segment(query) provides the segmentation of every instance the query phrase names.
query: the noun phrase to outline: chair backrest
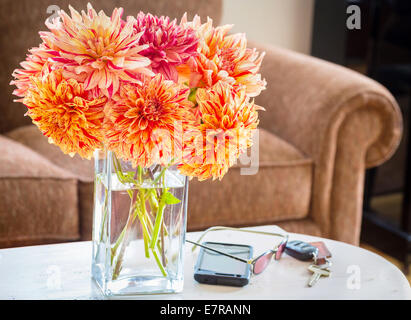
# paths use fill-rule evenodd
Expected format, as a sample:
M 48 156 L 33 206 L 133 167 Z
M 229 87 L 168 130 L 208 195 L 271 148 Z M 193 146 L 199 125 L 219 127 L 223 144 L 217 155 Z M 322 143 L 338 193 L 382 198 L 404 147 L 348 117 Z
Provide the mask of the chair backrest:
M 220 21 L 222 10 L 222 0 L 114 0 L 101 0 L 95 1 L 83 0 L 0 0 L 0 94 L 0 133 L 4 133 L 13 129 L 30 123 L 30 119 L 24 116 L 25 108 L 22 104 L 13 102 L 14 96 L 12 96 L 13 87 L 9 85 L 12 78 L 11 74 L 14 69 L 19 67 L 19 62 L 24 60 L 29 48 L 37 46 L 41 42 L 37 31 L 46 30 L 44 23 L 54 12 L 56 6 L 68 12 L 68 3 L 78 10 L 85 10 L 88 2 L 92 3 L 94 8 L 98 11 L 102 9 L 109 15 L 115 7 L 123 7 L 126 15 L 136 15 L 139 11 L 148 12 L 157 15 L 164 15 L 179 19 L 186 12 L 191 19 L 196 13 L 203 17 L 211 16 L 217 25 Z

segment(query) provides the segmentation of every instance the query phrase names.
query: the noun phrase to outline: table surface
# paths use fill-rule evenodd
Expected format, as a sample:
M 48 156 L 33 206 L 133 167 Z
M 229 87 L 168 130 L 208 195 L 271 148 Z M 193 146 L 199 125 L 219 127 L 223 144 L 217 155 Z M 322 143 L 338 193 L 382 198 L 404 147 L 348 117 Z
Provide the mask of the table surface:
M 380 256 L 361 248 L 332 240 L 298 234 L 290 234 L 290 240 L 299 240 L 308 241 L 323 240 L 333 254 L 331 277 L 320 279 L 313 288 L 307 287 L 307 282 L 311 274 L 307 269 L 309 263 L 296 260 L 285 253 L 280 261 L 273 261 L 262 274 L 251 277 L 250 283 L 243 288 L 200 284 L 193 279 L 193 272 L 198 252 L 191 253 L 191 245 L 186 244 L 185 269 L 185 285 L 182 293 L 161 295 L 136 296 L 132 299 L 197 299 L 216 300 L 231 299 L 235 300 L 248 299 L 411 299 L 411 289 L 408 281 L 398 268 Z M 90 277 L 91 261 L 91 241 L 5 249 L 0 250 L 0 299 L 104 299 L 99 290 Z M 253 245 L 255 256 L 272 247 L 277 239 L 265 235 L 247 234 L 230 231 L 216 231 L 207 235 L 205 240 Z M 253 229 L 277 232 L 282 230 L 275 226 L 261 226 Z M 196 241 L 200 233 L 188 233 L 187 238 Z

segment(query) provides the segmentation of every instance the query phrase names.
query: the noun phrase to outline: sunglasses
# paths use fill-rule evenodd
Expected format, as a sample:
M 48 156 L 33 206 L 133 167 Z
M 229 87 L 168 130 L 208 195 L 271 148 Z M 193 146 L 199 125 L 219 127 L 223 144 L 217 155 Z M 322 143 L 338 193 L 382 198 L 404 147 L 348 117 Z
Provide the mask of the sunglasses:
M 281 257 L 286 247 L 288 240 L 288 235 L 281 234 L 268 232 L 243 229 L 227 227 L 218 226 L 207 229 L 199 239 L 195 242 L 190 240 L 185 241 L 194 245 L 191 251 L 194 251 L 197 246 L 201 247 L 212 252 L 217 253 L 236 260 L 247 264 L 251 265 L 252 270 L 253 274 L 257 275 L 262 273 L 266 269 L 270 262 L 274 256 L 274 260 L 280 260 Z M 228 253 L 205 245 L 200 243 L 200 242 L 209 231 L 228 230 L 258 234 L 269 235 L 274 236 L 278 236 L 283 238 L 281 242 L 273 249 L 267 251 L 255 258 L 247 260 L 237 256 Z

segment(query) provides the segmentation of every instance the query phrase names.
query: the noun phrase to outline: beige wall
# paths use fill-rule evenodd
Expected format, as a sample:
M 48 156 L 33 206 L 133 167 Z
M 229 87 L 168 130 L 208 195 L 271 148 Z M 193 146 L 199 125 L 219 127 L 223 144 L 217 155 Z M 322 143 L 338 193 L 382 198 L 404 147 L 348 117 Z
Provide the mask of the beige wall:
M 311 34 L 312 28 L 314 0 L 223 0 L 223 11 L 222 24 L 234 24 L 233 32 L 245 32 L 250 40 L 268 43 L 309 54 L 311 47 Z

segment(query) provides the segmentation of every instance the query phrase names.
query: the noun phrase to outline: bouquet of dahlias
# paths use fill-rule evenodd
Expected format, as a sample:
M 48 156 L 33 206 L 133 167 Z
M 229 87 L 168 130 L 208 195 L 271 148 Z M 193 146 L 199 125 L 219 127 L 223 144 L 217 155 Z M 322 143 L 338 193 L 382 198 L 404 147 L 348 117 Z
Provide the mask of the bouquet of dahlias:
M 164 276 L 166 260 L 160 258 L 163 247 L 159 238 L 165 231 L 162 223 L 164 207 L 179 202 L 164 186 L 153 191 L 148 187 L 141 187 L 145 174 L 152 177 L 154 183 L 162 182 L 166 168 L 176 166 L 183 175 L 204 180 L 209 178 L 220 179 L 252 143 L 252 132 L 257 128 L 259 107 L 250 99 L 260 94 L 266 84 L 258 72 L 263 58 L 255 49 L 248 48 L 245 34 L 229 34 L 231 26 L 214 27 L 210 18 L 203 25 L 197 15 L 189 22 L 185 14 L 180 22 L 143 13 L 122 19 L 122 8 L 115 9 L 110 18 L 102 12 L 97 13 L 89 3 L 86 12 L 78 12 L 70 7 L 70 15 L 60 10 L 58 17 L 45 23 L 49 31 L 39 33 L 43 43 L 31 50 L 25 61 L 21 63 L 22 68 L 14 71 L 12 84 L 17 87 L 14 93 L 28 109 L 26 114 L 47 138 L 65 153 L 71 155 L 78 154 L 84 158 L 91 158 L 95 150 L 107 150 L 113 153 L 113 166 L 119 182 L 136 186 L 127 191 L 131 200 L 128 221 L 112 248 L 113 279 L 117 278 L 120 271 L 129 228 L 136 219 L 142 223 L 147 258 L 152 253 Z M 120 161 L 130 161 L 135 169 L 131 172 L 125 171 Z

